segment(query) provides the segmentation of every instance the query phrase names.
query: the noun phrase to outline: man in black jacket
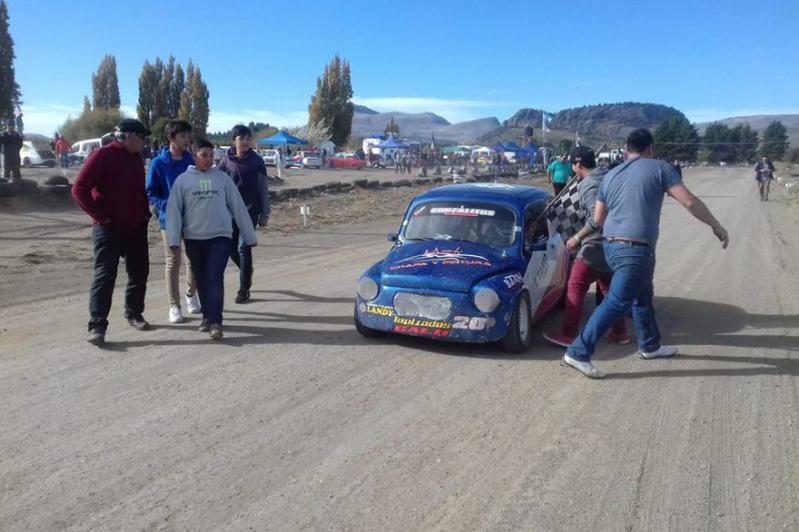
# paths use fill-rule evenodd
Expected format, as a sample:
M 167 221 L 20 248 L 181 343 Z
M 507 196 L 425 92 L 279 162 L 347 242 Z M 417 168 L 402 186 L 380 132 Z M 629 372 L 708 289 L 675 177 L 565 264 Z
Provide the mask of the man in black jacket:
M 756 175 L 755 176 L 758 183 L 759 192 L 761 201 L 768 201 L 768 197 L 770 186 L 770 181 L 773 179 L 774 165 L 765 154 L 756 165 L 755 168 Z
M 17 132 L 14 120 L 9 120 L 6 127 L 6 131 L 0 134 L 0 145 L 2 145 L 4 169 L 3 177 L 12 181 L 17 181 L 21 179 L 20 168 L 20 151 L 23 145 L 23 137 Z
M 251 148 L 252 131 L 244 125 L 236 125 L 232 130 L 232 147 L 219 163 L 218 168 L 229 175 L 237 186 L 249 213 L 254 226 L 266 226 L 268 222 L 270 207 L 266 169 L 263 159 Z M 239 229 L 234 223 L 233 244 L 230 257 L 240 270 L 240 287 L 235 299 L 235 303 L 247 303 L 250 299 L 250 290 L 252 283 L 253 268 L 252 249 L 240 238 Z

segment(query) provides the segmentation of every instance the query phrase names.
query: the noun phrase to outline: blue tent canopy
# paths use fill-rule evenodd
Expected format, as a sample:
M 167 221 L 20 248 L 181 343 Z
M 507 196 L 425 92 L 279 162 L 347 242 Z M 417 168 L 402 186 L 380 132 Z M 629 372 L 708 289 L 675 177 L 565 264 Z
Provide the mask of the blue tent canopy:
M 262 145 L 277 144 L 307 145 L 308 141 L 291 135 L 283 131 L 281 131 L 270 137 L 257 140 L 257 144 Z
M 504 146 L 500 143 L 498 142 L 496 143 L 490 147 L 493 151 L 498 152 L 504 152 L 505 150 Z
M 520 146 L 516 143 L 512 141 L 509 141 L 504 144 L 504 147 L 505 151 L 513 151 L 517 152 L 521 150 Z
M 409 148 L 409 145 L 405 143 L 397 141 L 393 135 L 386 140 L 374 146 L 380 149 L 405 149 Z

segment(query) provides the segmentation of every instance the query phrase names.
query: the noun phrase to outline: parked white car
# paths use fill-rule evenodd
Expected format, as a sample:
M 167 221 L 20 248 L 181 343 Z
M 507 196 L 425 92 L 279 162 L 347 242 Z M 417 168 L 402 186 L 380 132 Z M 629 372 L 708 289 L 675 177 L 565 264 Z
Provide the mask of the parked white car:
M 34 166 L 46 166 L 51 168 L 56 166 L 56 160 L 53 151 L 48 148 L 38 147 L 31 141 L 23 141 L 23 145 L 20 151 L 20 159 L 23 166 L 27 168 Z
M 289 160 L 287 166 L 290 166 L 304 168 L 321 168 L 323 163 L 317 152 L 311 151 L 299 151 Z

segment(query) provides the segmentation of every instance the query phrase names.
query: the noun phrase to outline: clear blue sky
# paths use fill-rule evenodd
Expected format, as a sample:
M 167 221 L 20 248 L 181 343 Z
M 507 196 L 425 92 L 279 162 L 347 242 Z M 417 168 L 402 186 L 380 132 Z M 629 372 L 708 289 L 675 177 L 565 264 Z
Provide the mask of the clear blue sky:
M 106 52 L 117 58 L 123 110 L 134 114 L 138 95 L 137 80 L 144 60 L 173 55 L 185 66 L 190 57 L 201 69 L 210 91 L 210 130 L 227 129 L 237 121 L 266 121 L 282 127 L 305 123 L 308 102 L 323 67 L 336 52 L 351 61 L 355 100 L 380 111 L 436 112 L 452 122 L 488 116 L 504 119 L 523 106 L 553 110 L 596 103 L 638 101 L 673 105 L 696 122 L 742 114 L 799 113 L 799 1 L 728 1 L 710 2 L 681 0 L 596 2 L 580 1 L 401 1 L 279 2 L 251 0 L 174 2 L 122 1 L 7 0 L 16 55 L 16 74 L 23 93 L 26 131 L 50 134 L 69 115 L 79 113 L 84 95 L 91 95 L 91 75 Z

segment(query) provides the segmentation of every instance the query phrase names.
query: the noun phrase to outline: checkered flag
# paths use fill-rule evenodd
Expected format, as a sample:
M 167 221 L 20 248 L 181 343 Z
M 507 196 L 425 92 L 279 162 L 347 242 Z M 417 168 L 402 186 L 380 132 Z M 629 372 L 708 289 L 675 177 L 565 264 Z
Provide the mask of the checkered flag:
M 576 179 L 572 179 L 561 192 L 550 203 L 547 210 L 547 218 L 550 234 L 560 234 L 564 242 L 573 236 L 584 226 L 586 221 L 580 205 L 578 190 L 579 181 Z

